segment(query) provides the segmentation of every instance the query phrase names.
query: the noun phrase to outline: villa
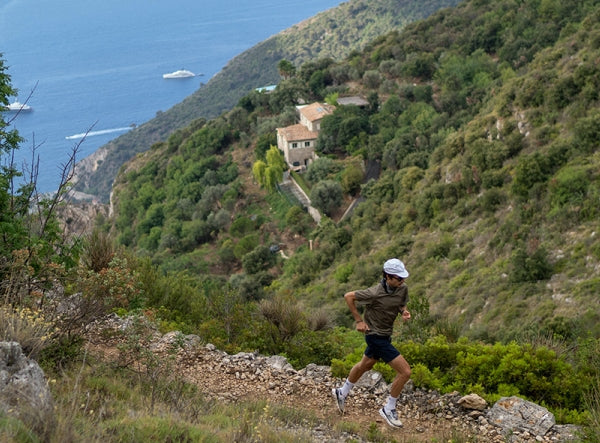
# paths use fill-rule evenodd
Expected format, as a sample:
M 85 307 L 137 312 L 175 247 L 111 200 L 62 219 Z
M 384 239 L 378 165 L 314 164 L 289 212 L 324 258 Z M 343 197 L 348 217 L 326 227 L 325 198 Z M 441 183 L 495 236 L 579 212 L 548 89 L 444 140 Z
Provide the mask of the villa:
M 316 158 L 315 148 L 321 122 L 324 117 L 333 113 L 335 106 L 316 102 L 308 105 L 301 105 L 296 107 L 299 115 L 300 123 L 282 128 L 277 128 L 277 144 L 279 149 L 283 152 L 285 160 L 290 168 L 297 171 L 305 170 L 310 163 Z

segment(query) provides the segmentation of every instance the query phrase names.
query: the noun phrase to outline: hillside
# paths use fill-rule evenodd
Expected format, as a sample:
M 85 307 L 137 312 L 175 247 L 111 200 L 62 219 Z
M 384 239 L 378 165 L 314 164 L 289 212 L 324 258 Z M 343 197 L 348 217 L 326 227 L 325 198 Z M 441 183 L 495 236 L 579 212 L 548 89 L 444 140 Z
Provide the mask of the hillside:
M 419 423 L 435 403 L 435 413 L 454 420 L 446 407 L 459 395 L 476 393 L 490 404 L 513 395 L 546 407 L 560 424 L 584 425 L 586 442 L 600 440 L 600 243 L 597 238 L 600 220 L 600 52 L 600 2 L 588 0 L 566 4 L 551 0 L 470 0 L 378 37 L 341 60 L 319 58 L 290 69 L 272 92 L 250 91 L 230 110 L 212 119 L 196 119 L 125 163 L 113 183 L 110 213 L 98 213 L 92 235 L 67 236 L 55 214 L 68 198 L 67 191 L 39 201 L 34 183 L 16 189 L 11 185 L 21 172 L 9 166 L 0 170 L 0 280 L 4 302 L 0 315 L 1 338 L 22 344 L 23 352 L 42 365 L 56 399 L 56 429 L 49 420 L 33 431 L 16 416 L 1 417 L 0 434 L 47 441 L 172 440 L 281 441 L 292 430 L 358 435 L 373 441 L 385 441 L 391 433 L 380 429 L 372 393 L 359 390 L 348 416 L 362 420 L 361 432 L 340 415 L 329 421 L 329 393 L 319 389 L 345 377 L 364 352 L 364 337 L 358 332 L 342 296 L 347 291 L 373 285 L 381 278 L 381 262 L 395 255 L 407 263 L 410 321 L 398 321 L 391 339 L 411 367 L 416 396 L 407 388 L 401 409 L 409 429 L 445 441 L 470 441 L 470 430 L 447 432 L 444 419 L 422 429 Z M 276 129 L 297 123 L 299 103 L 328 102 L 336 109 L 320 121 L 315 159 L 293 176 L 323 215 L 318 225 L 301 204 L 279 184 L 284 175 L 282 155 L 277 147 Z M 284 356 L 293 369 L 291 380 L 254 361 L 255 356 Z M 0 151 L 9 157 L 21 139 L 0 117 Z M 15 93 L 0 59 L 0 102 Z M 389 384 L 395 372 L 380 361 L 373 368 Z M 183 363 L 176 358 L 185 344 L 211 344 L 195 348 Z M 67 212 L 63 221 L 80 231 L 77 212 Z M 364 97 L 361 105 L 340 105 L 345 97 Z M 124 318 L 112 331 L 94 327 Z M 302 368 L 314 368 L 315 385 Z M 479 415 L 476 430 L 489 429 Z M 116 359 L 100 360 L 97 349 Z M 280 393 L 293 407 L 277 402 Z
M 419 319 L 408 333 L 420 336 L 433 329 L 490 340 L 542 335 L 571 339 L 589 334 L 598 336 L 597 272 L 600 259 L 596 233 L 598 228 L 597 75 L 594 23 L 599 12 L 592 2 L 571 9 L 532 2 L 520 3 L 508 1 L 492 3 L 467 2 L 396 32 L 383 35 L 342 62 L 325 61 L 304 63 L 294 78 L 282 82 L 273 94 L 250 93 L 233 111 L 179 131 L 125 168 L 115 186 L 116 233 L 121 243 L 150 256 L 165 270 L 184 270 L 218 281 L 233 274 L 229 281 L 244 300 L 290 298 L 308 312 L 325 310 L 337 323 L 351 325 L 340 296 L 349 289 L 372 284 L 378 277 L 380 264 L 389 256 L 402 256 L 411 271 L 411 297 Z M 293 122 L 292 106 L 299 97 L 310 102 L 333 93 L 359 93 L 382 105 L 365 109 L 342 107 L 322 125 L 321 157 L 306 174 L 308 185 L 319 186 L 322 179 L 336 181 L 347 193 L 341 204 L 348 204 L 362 175 L 359 166 L 365 159 L 381 163 L 381 177 L 363 184 L 359 194 L 365 199 L 349 221 L 326 220 L 314 231 L 305 217 L 276 195 L 252 188 L 251 166 L 274 141 L 274 128 Z M 267 252 L 269 245 L 303 237 L 302 247 L 285 251 L 289 260 L 274 260 Z
M 78 164 L 76 190 L 95 195 L 107 203 L 113 181 L 120 167 L 136 154 L 147 150 L 156 142 L 163 141 L 176 129 L 185 127 L 197 118 L 214 118 L 236 105 L 239 99 L 255 88 L 278 83 L 280 78 L 277 68 L 278 62 L 284 58 L 297 66 L 316 57 L 340 60 L 352 51 L 361 49 L 374 38 L 393 29 L 400 29 L 408 23 L 426 17 L 438 9 L 455 5 L 459 0 L 432 0 L 424 1 L 390 0 L 351 0 L 292 27 L 258 44 L 234 58 L 227 65 L 196 92 L 169 110 L 157 112 L 156 117 L 112 141 Z

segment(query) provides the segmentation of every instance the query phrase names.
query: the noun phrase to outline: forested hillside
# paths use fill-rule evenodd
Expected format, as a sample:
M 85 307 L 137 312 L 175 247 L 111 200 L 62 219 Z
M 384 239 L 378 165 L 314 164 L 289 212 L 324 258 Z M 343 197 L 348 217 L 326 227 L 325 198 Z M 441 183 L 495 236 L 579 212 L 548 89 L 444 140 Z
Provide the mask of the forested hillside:
M 598 268 L 600 245 L 596 239 L 598 207 L 598 123 L 597 8 L 595 2 L 579 2 L 576 8 L 549 2 L 471 2 L 438 13 L 399 32 L 387 33 L 339 64 L 327 59 L 306 62 L 291 79 L 282 81 L 272 94 L 251 92 L 229 113 L 178 131 L 126 167 L 115 187 L 116 234 L 122 244 L 144 253 L 165 270 L 190 271 L 206 280 L 229 281 L 233 292 L 244 301 L 282 298 L 308 311 L 326 308 L 337 324 L 350 324 L 340 297 L 346 290 L 374 282 L 385 257 L 402 256 L 411 270 L 411 297 L 421 311 L 420 327 L 432 326 L 440 319 L 464 335 L 503 340 L 536 331 L 568 338 L 598 334 Z M 321 156 L 302 177 L 308 186 L 317 187 L 333 182 L 331 195 L 341 193 L 338 204 L 317 228 L 307 214 L 276 193 L 259 192 L 253 186 L 250 168 L 275 142 L 275 128 L 293 123 L 296 100 L 310 101 L 353 93 L 368 97 L 371 105 L 365 109 L 346 105 L 324 120 L 319 140 Z M 349 220 L 338 223 L 335 215 L 359 194 L 364 199 Z M 365 160 L 381 163 L 381 177 L 361 184 Z M 291 246 L 287 260 L 269 253 L 269 246 L 280 243 Z
M 100 148 L 98 152 L 81 162 L 78 168 L 77 190 L 98 196 L 104 201 L 108 201 L 112 183 L 121 165 L 138 153 L 148 150 L 152 144 L 165 140 L 174 129 L 183 128 L 198 118 L 214 118 L 236 105 L 239 99 L 255 88 L 278 83 L 280 78 L 277 67 L 279 61 L 285 58 L 297 66 L 316 57 L 340 60 L 352 51 L 361 49 L 374 38 L 393 29 L 400 29 L 408 23 L 428 16 L 436 10 L 457 4 L 459 0 L 430 0 L 424 1 L 402 0 L 350 0 L 286 30 L 258 44 L 234 58 L 218 73 L 197 91 L 181 103 L 164 112 L 158 111 L 155 118 Z

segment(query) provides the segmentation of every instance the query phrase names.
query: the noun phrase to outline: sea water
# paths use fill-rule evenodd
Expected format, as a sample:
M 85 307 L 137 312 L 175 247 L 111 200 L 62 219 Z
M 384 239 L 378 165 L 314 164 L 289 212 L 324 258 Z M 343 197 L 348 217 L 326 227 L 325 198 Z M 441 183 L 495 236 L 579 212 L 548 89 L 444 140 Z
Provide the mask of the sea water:
M 165 111 L 191 94 L 223 68 L 231 58 L 271 36 L 311 16 L 340 4 L 339 0 L 24 0 L 0 0 L 0 53 L 14 88 L 18 89 L 18 95 L 10 100 L 27 101 L 34 111 L 17 114 L 5 113 L 3 118 L 25 138 L 16 156 L 17 167 L 26 171 L 31 169 L 32 160 L 39 156 L 38 190 L 43 193 L 55 190 L 59 183 L 61 168 L 79 143 L 77 160 L 84 158 L 106 143 L 132 128 L 153 118 L 158 111 Z M 192 70 L 197 76 L 181 79 L 165 79 L 161 76 L 180 69 Z M 3 154 L 0 162 L 5 165 L 8 159 Z

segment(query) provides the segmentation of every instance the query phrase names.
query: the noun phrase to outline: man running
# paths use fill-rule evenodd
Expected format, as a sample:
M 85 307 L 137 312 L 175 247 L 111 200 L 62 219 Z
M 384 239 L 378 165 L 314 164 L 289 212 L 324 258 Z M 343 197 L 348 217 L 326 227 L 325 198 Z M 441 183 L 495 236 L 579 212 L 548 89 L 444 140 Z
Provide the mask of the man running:
M 410 313 L 406 308 L 408 301 L 408 289 L 404 281 L 409 275 L 403 262 L 395 257 L 386 261 L 383 266 L 383 277 L 378 284 L 367 289 L 351 291 L 344 295 L 345 300 L 356 322 L 356 330 L 365 334 L 366 347 L 363 357 L 351 370 L 343 386 L 331 390 L 341 412 L 345 411 L 345 400 L 350 391 L 363 374 L 372 369 L 376 362 L 381 359 L 395 370 L 397 374 L 392 383 L 387 403 L 378 411 L 391 427 L 402 427 L 402 423 L 398 418 L 396 407 L 397 400 L 405 384 L 410 379 L 411 371 L 408 363 L 391 342 L 391 337 L 395 320 L 399 314 L 404 321 L 411 319 Z M 364 319 L 358 311 L 357 306 L 364 306 Z

